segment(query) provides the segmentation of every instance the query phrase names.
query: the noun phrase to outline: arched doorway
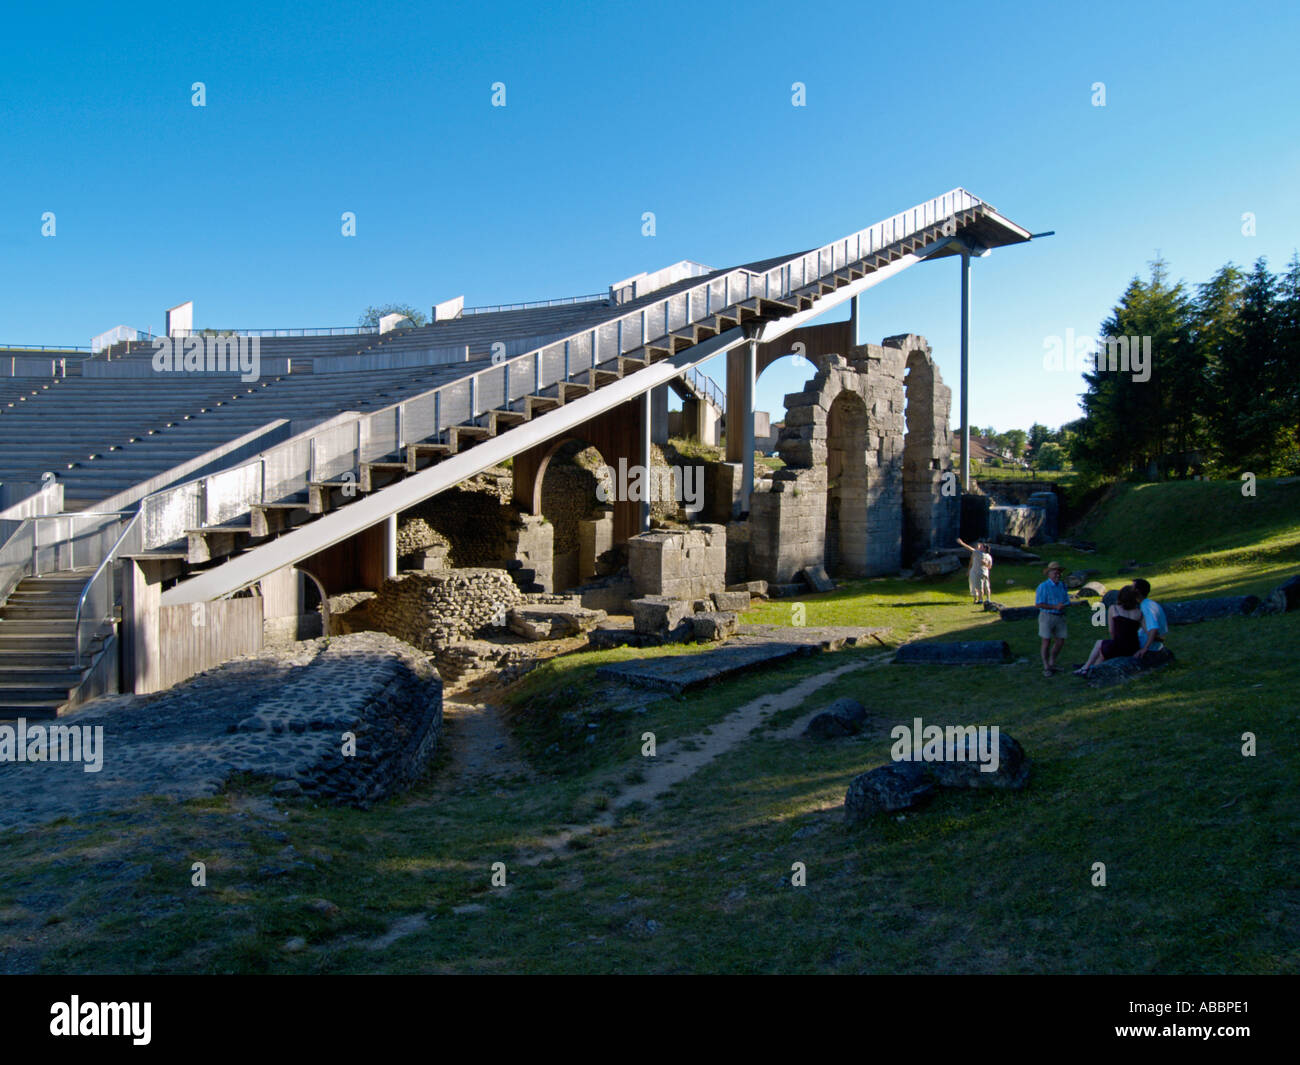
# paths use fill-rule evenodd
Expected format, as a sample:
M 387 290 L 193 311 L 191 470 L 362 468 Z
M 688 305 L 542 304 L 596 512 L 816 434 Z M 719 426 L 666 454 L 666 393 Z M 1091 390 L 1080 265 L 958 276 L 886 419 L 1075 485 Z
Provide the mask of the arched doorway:
M 562 439 L 544 460 L 540 478 L 540 512 L 553 527 L 553 590 L 563 592 L 592 575 L 593 557 L 612 546 L 613 528 L 612 511 L 606 501 L 614 500 L 614 487 L 610 479 L 608 465 L 599 450 L 583 439 Z
M 866 458 L 868 413 L 864 400 L 854 391 L 840 391 L 832 402 L 827 415 L 827 482 L 825 536 L 825 562 L 828 573 L 844 576 L 867 576 L 867 517 L 868 483 Z

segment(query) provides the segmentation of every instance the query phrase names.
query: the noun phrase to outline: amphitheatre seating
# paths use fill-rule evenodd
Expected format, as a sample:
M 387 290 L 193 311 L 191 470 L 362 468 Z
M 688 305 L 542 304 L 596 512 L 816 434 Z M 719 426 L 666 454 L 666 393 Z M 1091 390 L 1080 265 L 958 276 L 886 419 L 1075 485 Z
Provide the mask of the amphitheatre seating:
M 237 374 L 161 374 L 144 377 L 89 377 L 56 379 L 21 403 L 0 410 L 0 479 L 36 483 L 44 472 L 53 470 L 64 487 L 66 509 L 83 509 L 279 418 L 313 424 L 345 410 L 370 410 L 423 391 L 465 371 L 465 364 L 387 371 L 379 379 L 360 373 L 296 374 L 243 383 Z

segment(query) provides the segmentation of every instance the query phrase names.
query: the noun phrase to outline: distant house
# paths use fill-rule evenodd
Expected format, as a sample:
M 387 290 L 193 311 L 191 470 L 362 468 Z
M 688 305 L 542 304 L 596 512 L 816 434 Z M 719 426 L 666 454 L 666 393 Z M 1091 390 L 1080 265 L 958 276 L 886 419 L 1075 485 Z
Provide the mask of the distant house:
M 993 459 L 1001 461 L 1008 461 L 1005 455 L 994 449 L 988 439 L 971 432 L 971 456 L 973 461 L 986 465 Z M 959 461 L 962 449 L 962 442 L 960 432 L 954 432 L 952 450 L 955 463 Z

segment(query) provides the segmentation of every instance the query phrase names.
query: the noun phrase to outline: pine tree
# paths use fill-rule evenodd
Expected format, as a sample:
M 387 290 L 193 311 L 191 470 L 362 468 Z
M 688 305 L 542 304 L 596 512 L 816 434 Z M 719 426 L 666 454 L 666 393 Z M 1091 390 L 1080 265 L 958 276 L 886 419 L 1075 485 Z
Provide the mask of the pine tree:
M 1276 386 L 1279 393 L 1278 414 L 1281 421 L 1279 436 L 1278 473 L 1300 475 L 1300 254 L 1294 253 L 1286 273 L 1279 278 L 1276 297 L 1277 339 Z
M 1210 280 L 1198 286 L 1193 315 L 1193 343 L 1205 370 L 1204 402 L 1198 404 L 1196 414 L 1211 464 L 1217 468 L 1223 468 L 1225 456 L 1221 446 L 1226 410 L 1216 399 L 1225 395 L 1221 383 L 1227 371 L 1225 360 L 1231 357 L 1230 349 L 1238 329 L 1243 275 L 1233 263 L 1220 268 Z
M 1195 412 L 1202 389 L 1202 364 L 1192 343 L 1192 306 L 1182 283 L 1169 284 L 1166 264 L 1160 258 L 1152 262 L 1149 282 L 1134 278 L 1101 329 L 1103 337 L 1133 337 L 1140 346 L 1150 337 L 1151 363 L 1145 375 L 1112 368 L 1101 360 L 1094 371 L 1084 373 L 1087 390 L 1081 399 L 1086 421 L 1070 449 L 1081 467 L 1094 473 L 1119 474 L 1132 469 L 1143 470 L 1153 461 L 1162 472 L 1172 452 L 1186 452 L 1195 439 Z
M 1277 445 L 1282 429 L 1282 414 L 1286 396 L 1278 394 L 1279 361 L 1279 328 L 1278 283 L 1261 257 L 1242 284 L 1237 315 L 1224 340 L 1212 380 L 1211 405 L 1217 448 L 1227 469 L 1235 473 L 1246 469 L 1260 474 L 1271 472 L 1278 460 Z

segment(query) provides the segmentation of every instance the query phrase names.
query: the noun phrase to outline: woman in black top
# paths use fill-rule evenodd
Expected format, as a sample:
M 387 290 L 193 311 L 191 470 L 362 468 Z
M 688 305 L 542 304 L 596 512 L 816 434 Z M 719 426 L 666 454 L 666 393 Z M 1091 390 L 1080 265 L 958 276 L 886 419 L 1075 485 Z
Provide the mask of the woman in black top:
M 1097 640 L 1087 662 L 1074 672 L 1085 677 L 1094 665 L 1111 658 L 1131 656 L 1137 652 L 1141 645 L 1141 635 L 1143 620 L 1136 589 L 1131 585 L 1127 585 L 1118 592 L 1117 602 L 1110 607 L 1108 623 L 1110 638 Z

